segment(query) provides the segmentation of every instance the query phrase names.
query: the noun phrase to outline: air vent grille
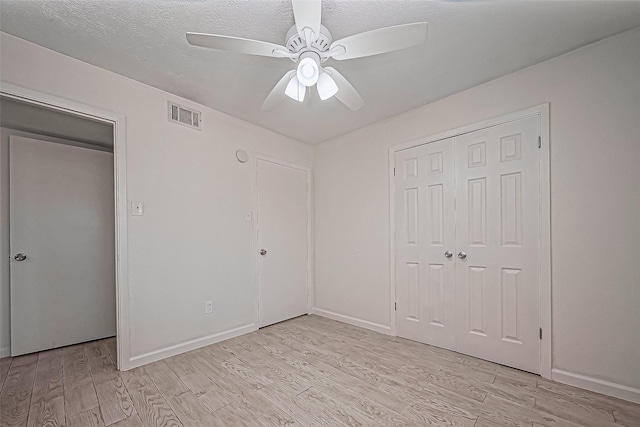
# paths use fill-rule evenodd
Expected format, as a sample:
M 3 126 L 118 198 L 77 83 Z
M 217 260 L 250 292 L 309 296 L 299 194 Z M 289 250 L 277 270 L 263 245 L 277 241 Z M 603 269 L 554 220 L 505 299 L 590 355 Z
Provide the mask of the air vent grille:
M 190 109 L 174 103 L 170 101 L 168 103 L 168 117 L 169 121 L 175 123 L 190 127 L 196 129 L 201 130 L 201 112 Z

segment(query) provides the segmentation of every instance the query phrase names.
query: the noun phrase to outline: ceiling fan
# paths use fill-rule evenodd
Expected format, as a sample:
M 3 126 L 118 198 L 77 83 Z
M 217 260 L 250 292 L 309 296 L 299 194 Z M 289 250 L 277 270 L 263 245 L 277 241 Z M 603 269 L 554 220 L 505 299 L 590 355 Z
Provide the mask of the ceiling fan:
M 321 66 L 327 59 L 344 60 L 375 55 L 403 49 L 424 43 L 427 37 L 427 23 L 420 22 L 381 28 L 350 36 L 334 41 L 328 29 L 321 24 L 321 0 L 292 0 L 295 24 L 286 34 L 284 46 L 268 42 L 229 36 L 188 32 L 185 37 L 190 45 L 262 56 L 282 58 L 288 58 L 297 64 L 296 69 L 286 73 L 269 93 L 261 108 L 264 111 L 272 110 L 287 96 L 300 102 L 304 101 L 307 88 L 316 85 L 320 100 L 326 100 L 335 95 L 337 99 L 353 111 L 360 109 L 364 102 L 356 90 L 335 68 Z

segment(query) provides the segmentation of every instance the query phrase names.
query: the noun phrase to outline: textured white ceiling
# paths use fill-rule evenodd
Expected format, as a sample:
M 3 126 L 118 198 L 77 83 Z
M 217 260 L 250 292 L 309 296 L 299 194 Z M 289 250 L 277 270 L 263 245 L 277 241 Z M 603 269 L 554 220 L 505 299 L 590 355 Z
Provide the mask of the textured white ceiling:
M 188 45 L 185 38 L 186 31 L 215 33 L 263 40 L 283 44 L 285 33 L 294 24 L 290 1 L 226 0 L 0 0 L 0 27 L 3 31 L 81 60 L 181 96 L 309 144 L 314 144 L 382 120 L 601 39 L 640 25 L 640 1 L 538 1 L 516 0 L 495 2 L 475 1 L 347 1 L 325 0 L 322 7 L 322 22 L 332 33 L 334 39 L 380 27 L 420 21 L 429 22 L 429 38 L 426 45 L 384 55 L 347 61 L 329 60 L 362 95 L 366 106 L 354 113 L 334 99 L 320 101 L 315 92 L 303 104 L 287 99 L 272 112 L 260 112 L 260 106 L 272 87 L 293 64 L 290 60 L 260 57 L 203 49 Z

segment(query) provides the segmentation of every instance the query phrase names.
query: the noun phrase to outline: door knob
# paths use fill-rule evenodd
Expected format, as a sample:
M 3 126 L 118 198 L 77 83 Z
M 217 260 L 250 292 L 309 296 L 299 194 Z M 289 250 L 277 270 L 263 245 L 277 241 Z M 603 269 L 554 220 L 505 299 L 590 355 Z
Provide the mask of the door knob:
M 265 249 L 261 249 L 259 253 L 261 254 L 259 255 L 263 255 L 263 256 L 267 254 L 267 251 Z
M 14 257 L 15 260 L 18 261 L 23 261 L 27 259 L 27 255 L 26 255 L 22 253 L 17 253 Z
M 461 251 L 458 253 L 458 257 L 463 260 L 466 259 L 467 255 L 465 252 Z
M 449 259 L 450 258 L 452 258 L 453 254 L 451 251 L 446 251 L 444 254 L 445 257 Z

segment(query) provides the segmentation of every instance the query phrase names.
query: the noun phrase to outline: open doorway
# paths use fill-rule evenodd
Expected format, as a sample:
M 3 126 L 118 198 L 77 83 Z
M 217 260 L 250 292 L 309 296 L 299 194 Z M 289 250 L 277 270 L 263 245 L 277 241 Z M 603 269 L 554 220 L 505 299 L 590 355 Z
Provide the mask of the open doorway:
M 2 223 L 1 308 L 2 317 L 0 335 L 2 356 L 16 356 L 115 336 L 117 327 L 116 316 L 116 229 L 114 195 L 114 125 L 24 100 L 1 96 L 0 101 L 0 186 Z M 115 340 L 111 338 L 114 362 L 117 358 Z

